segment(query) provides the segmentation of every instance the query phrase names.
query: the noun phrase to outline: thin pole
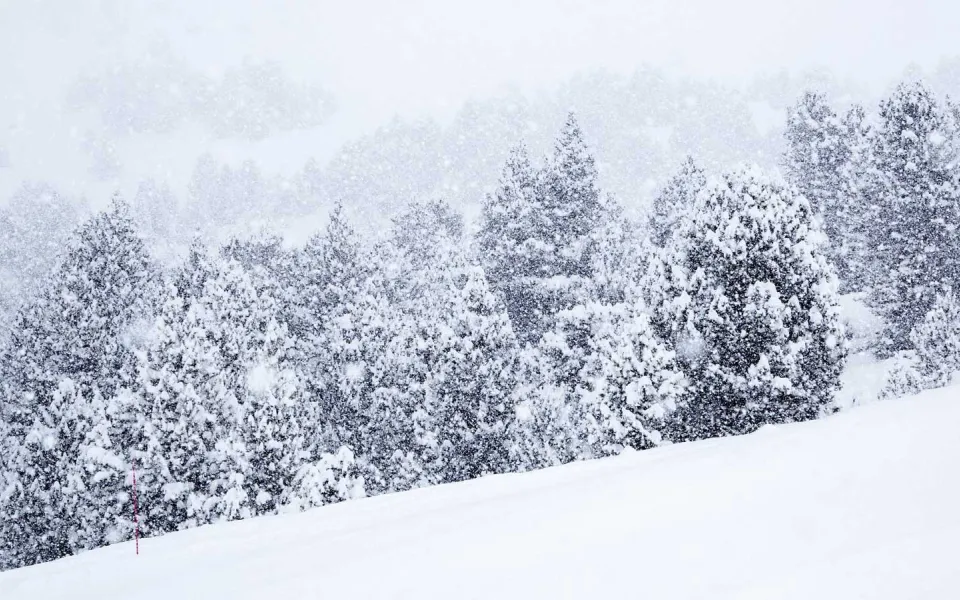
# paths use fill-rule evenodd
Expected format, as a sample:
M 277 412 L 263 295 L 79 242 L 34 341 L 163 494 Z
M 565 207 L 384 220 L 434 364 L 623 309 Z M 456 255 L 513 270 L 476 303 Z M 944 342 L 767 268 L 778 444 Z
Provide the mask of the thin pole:
M 135 547 L 136 555 L 139 555 L 139 532 L 138 509 L 136 485 L 136 463 L 134 459 L 132 466 L 133 476 L 133 502 L 135 526 Z

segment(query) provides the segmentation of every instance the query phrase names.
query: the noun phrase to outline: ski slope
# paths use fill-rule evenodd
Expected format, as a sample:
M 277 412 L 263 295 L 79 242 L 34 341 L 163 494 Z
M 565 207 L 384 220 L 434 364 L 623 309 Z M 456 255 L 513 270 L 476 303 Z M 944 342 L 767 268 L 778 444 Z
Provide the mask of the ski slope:
M 482 480 L 345 503 L 307 512 L 207 527 L 142 542 L 140 557 L 129 542 L 47 564 L 0 574 L 0 597 L 4 600 L 224 599 L 321 598 L 491 598 L 812 599 L 955 599 L 960 589 L 960 386 L 901 400 L 869 405 L 817 422 L 763 429 L 754 435 L 678 446 L 526 474 L 489 477 Z

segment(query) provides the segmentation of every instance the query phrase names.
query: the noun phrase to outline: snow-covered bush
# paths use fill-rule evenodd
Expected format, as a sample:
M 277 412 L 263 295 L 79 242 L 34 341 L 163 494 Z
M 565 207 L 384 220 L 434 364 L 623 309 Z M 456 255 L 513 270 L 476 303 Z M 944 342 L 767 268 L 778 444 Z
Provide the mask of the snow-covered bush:
M 324 453 L 318 460 L 303 464 L 298 470 L 295 477 L 287 506 L 295 511 L 348 500 L 366 497 L 365 484 L 373 471 L 370 465 L 357 458 L 349 448 L 345 446 L 332 453 Z
M 928 388 L 928 380 L 920 371 L 916 354 L 911 351 L 903 351 L 896 357 L 893 366 L 886 376 L 883 387 L 878 395 L 879 400 L 893 399 L 916 394 Z
M 960 370 L 960 306 L 953 291 L 949 290 L 938 295 L 934 301 L 933 305 L 924 318 L 913 330 L 910 335 L 910 340 L 914 347 L 918 362 L 919 371 L 927 381 L 930 387 L 939 387 L 949 384 L 953 379 L 955 373 Z
M 881 399 L 895 398 L 911 395 L 927 389 L 949 385 L 960 370 L 960 305 L 951 289 L 937 295 L 930 310 L 910 334 L 910 340 L 915 348 L 898 354 L 880 395 Z

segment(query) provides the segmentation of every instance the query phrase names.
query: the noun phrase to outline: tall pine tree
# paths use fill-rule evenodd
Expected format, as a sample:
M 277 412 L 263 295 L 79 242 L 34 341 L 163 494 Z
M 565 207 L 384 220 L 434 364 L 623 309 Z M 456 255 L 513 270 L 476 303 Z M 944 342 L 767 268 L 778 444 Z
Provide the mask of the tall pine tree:
M 156 271 L 124 203 L 116 199 L 111 209 L 92 218 L 78 229 L 65 251 L 64 258 L 37 299 L 19 310 L 9 341 L 0 354 L 0 393 L 11 453 L 4 455 L 4 470 L 11 475 L 3 506 L 4 518 L 0 533 L 0 543 L 15 566 L 56 558 L 123 535 L 126 465 L 137 434 L 131 425 L 131 405 L 123 400 L 123 390 L 131 385 L 135 368 L 133 345 L 141 321 L 151 318 Z
M 863 218 L 865 200 L 859 192 L 858 165 L 858 147 L 863 140 L 862 120 L 856 107 L 845 117 L 841 117 L 831 108 L 822 94 L 808 91 L 789 112 L 785 134 L 788 145 L 783 162 L 788 176 L 810 203 L 814 212 L 821 221 L 823 229 L 829 241 L 828 256 L 835 265 L 842 282 L 849 282 L 848 287 L 859 289 L 864 282 L 855 280 L 858 274 L 853 265 L 859 224 Z
M 923 83 L 901 84 L 891 97 L 881 103 L 878 124 L 871 143 L 871 160 L 866 189 L 875 207 L 867 231 L 873 259 L 871 265 L 874 282 L 870 302 L 888 322 L 883 349 L 887 352 L 910 348 L 909 333 L 926 314 L 938 293 L 948 288 L 956 289 L 960 283 L 960 254 L 957 250 L 956 233 L 960 224 L 960 189 L 957 176 L 960 145 L 953 116 Z
M 604 203 L 597 184 L 597 169 L 593 158 L 588 150 L 576 118 L 571 112 L 562 128 L 546 165 L 538 171 L 534 171 L 522 147 L 512 153 L 504 169 L 498 189 L 486 202 L 479 237 L 486 268 L 496 289 L 504 293 L 508 309 L 519 337 L 527 341 L 535 341 L 554 324 L 556 313 L 579 303 L 589 288 L 596 249 L 596 235 L 602 219 Z

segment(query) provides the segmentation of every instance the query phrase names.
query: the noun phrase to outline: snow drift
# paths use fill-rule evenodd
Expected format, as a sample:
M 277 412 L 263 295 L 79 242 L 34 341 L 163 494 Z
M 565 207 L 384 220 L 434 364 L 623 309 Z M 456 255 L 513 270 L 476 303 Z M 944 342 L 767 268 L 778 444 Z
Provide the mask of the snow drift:
M 143 541 L 139 557 L 130 542 L 42 565 L 0 573 L 0 597 L 6 600 L 157 598 L 517 598 L 838 598 L 949 598 L 960 588 L 960 567 L 954 547 L 960 536 L 960 480 L 955 476 L 960 459 L 960 386 L 901 400 L 869 405 L 824 420 L 761 430 L 749 436 L 704 441 L 517 475 L 508 475 L 334 505 L 302 513 L 210 526 Z

